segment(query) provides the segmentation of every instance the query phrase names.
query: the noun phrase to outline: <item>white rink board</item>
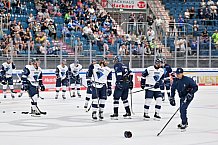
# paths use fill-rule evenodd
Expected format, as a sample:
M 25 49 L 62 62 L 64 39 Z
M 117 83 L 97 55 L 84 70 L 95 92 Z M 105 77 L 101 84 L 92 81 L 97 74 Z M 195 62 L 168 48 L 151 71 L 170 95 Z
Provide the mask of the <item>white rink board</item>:
M 40 117 L 32 117 L 29 115 L 21 115 L 21 111 L 30 111 L 30 101 L 25 93 L 22 98 L 17 98 L 13 100 L 8 96 L 8 98 L 3 100 L 2 93 L 0 99 L 0 144 L 3 145 L 218 145 L 218 128 L 217 124 L 218 120 L 218 106 L 217 87 L 199 87 L 199 90 L 190 106 L 188 113 L 189 121 L 189 126 L 185 132 L 181 132 L 176 127 L 180 120 L 178 113 L 159 137 L 156 136 L 158 133 L 178 107 L 178 96 L 177 99 L 177 106 L 175 107 L 170 106 L 168 101 L 163 103 L 161 112 L 162 120 L 160 121 L 155 121 L 152 119 L 148 121 L 143 120 L 143 114 L 144 92 L 133 94 L 133 108 L 135 113 L 130 121 L 121 117 L 124 113 L 123 105 L 120 103 L 119 120 L 115 121 L 110 119 L 109 116 L 112 112 L 112 97 L 109 97 L 106 103 L 105 114 L 105 121 L 92 122 L 91 118 L 91 111 L 86 113 L 83 108 L 85 95 L 85 91 L 82 91 L 82 98 L 69 98 L 69 92 L 66 93 L 68 99 L 63 101 L 60 97 L 58 100 L 54 100 L 55 92 L 44 92 L 39 95 L 45 98 L 44 100 L 39 99 L 38 102 L 39 106 L 42 111 L 47 111 L 48 115 Z M 125 130 L 130 130 L 134 136 L 129 139 L 124 138 L 123 134 Z M 154 103 L 153 101 L 150 111 L 150 115 L 153 119 L 154 111 Z

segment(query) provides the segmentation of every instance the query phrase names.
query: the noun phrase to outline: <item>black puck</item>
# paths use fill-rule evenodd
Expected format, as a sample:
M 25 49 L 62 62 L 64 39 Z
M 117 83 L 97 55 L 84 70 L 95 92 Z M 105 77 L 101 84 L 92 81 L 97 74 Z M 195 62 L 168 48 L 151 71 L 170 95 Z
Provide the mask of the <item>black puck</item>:
M 130 131 L 125 131 L 124 133 L 124 137 L 127 138 L 131 138 L 132 136 L 132 132 Z

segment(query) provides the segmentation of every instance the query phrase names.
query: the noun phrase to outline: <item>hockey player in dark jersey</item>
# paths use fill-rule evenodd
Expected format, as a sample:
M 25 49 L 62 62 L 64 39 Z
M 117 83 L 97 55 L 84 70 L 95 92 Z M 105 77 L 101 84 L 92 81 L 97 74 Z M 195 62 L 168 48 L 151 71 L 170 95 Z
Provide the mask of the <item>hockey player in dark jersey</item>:
M 131 71 L 126 65 L 122 63 L 122 59 L 121 56 L 115 56 L 114 59 L 114 67 L 116 79 L 116 84 L 113 96 L 114 102 L 113 101 L 114 109 L 114 114 L 110 115 L 111 119 L 115 119 L 116 120 L 118 119 L 118 115 L 119 101 L 121 99 L 125 108 L 126 114 L 123 115 L 124 118 L 130 118 L 131 116 L 131 114 L 128 99 L 128 95 L 129 89 L 133 89 L 133 76 Z
M 172 71 L 172 69 L 170 65 L 168 64 L 166 64 L 166 59 L 162 59 L 162 66 L 164 70 L 164 77 L 163 75 L 164 81 L 160 87 L 162 95 L 162 101 L 166 100 L 165 99 L 165 87 L 167 92 L 168 98 L 169 100 L 170 94 L 170 89 L 171 85 L 170 82 L 170 78 Z
M 87 71 L 86 75 L 87 85 L 86 95 L 84 108 L 87 108 L 88 106 L 88 104 L 92 95 L 92 76 L 91 78 L 89 77 L 88 76 L 89 72 Z M 90 69 L 92 68 L 95 63 L 96 65 L 96 61 L 97 60 L 93 59 L 91 64 L 90 65 L 88 70 L 92 70 Z
M 177 125 L 179 126 L 177 127 L 183 131 L 186 128 L 188 124 L 187 113 L 187 109 L 189 105 L 193 99 L 194 98 L 194 94 L 196 93 L 198 89 L 198 85 L 196 84 L 192 78 L 188 77 L 183 75 L 183 69 L 181 68 L 177 68 L 176 73 L 176 78 L 173 79 L 173 83 L 171 88 L 171 92 L 170 103 L 173 107 L 174 106 L 176 105 L 175 100 L 175 92 L 177 89 L 180 100 L 180 116 L 182 121 L 181 124 Z

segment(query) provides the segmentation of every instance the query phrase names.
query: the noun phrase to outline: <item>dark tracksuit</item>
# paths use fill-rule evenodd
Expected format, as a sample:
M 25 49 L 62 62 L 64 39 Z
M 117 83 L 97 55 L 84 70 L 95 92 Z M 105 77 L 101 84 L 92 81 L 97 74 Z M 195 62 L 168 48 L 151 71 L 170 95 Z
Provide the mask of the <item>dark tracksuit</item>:
M 180 116 L 182 120 L 182 124 L 184 125 L 187 124 L 187 109 L 189 105 L 192 100 L 188 101 L 184 101 L 186 100 L 186 95 L 189 93 L 194 95 L 194 93 L 198 90 L 198 86 L 194 81 L 192 78 L 185 76 L 184 75 L 181 79 L 175 78 L 173 81 L 173 83 L 171 89 L 171 96 L 173 99 L 175 95 L 175 91 L 177 90 L 180 98 Z

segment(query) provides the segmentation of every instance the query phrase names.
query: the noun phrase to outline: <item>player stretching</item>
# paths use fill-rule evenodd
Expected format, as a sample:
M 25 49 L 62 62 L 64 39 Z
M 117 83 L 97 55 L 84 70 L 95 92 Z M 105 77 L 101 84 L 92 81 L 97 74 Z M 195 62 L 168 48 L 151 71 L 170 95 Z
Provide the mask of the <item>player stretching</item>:
M 3 93 L 5 99 L 6 97 L 6 93 L 8 85 L 9 86 L 11 93 L 11 97 L 13 98 L 15 97 L 14 94 L 13 78 L 12 73 L 15 68 L 15 65 L 12 61 L 10 57 L 8 57 L 6 63 L 5 61 L 2 65 L 1 76 L 1 78 L 2 76 L 1 81 L 3 85 Z
M 84 108 L 87 108 L 88 106 L 89 101 L 92 95 L 92 81 L 88 76 L 89 72 L 87 71 L 86 75 L 87 85 L 86 95 Z M 96 60 L 94 59 L 93 59 L 91 64 L 90 65 L 88 70 L 92 70 L 90 69 L 93 68 L 94 64 L 96 64 Z
M 170 76 L 172 72 L 172 69 L 170 65 L 168 64 L 166 64 L 166 59 L 162 59 L 163 64 L 162 65 L 162 66 L 164 70 L 164 83 L 162 83 L 162 85 L 160 87 L 163 99 L 162 97 L 162 101 L 166 100 L 165 99 L 165 91 L 164 91 L 166 87 L 166 89 L 168 97 L 169 100 L 170 96 L 170 86 L 171 88 L 170 80 Z
M 58 99 L 60 89 L 62 86 L 62 98 L 65 99 L 66 99 L 65 95 L 66 91 L 66 88 L 68 84 L 68 68 L 66 64 L 66 59 L 63 59 L 60 65 L 57 66 L 56 70 L 55 74 L 56 73 L 57 80 L 56 81 L 56 94 L 55 99 Z
M 92 115 L 92 119 L 94 120 L 98 120 L 97 113 L 99 107 L 99 120 L 103 120 L 103 112 L 105 107 L 105 103 L 107 99 L 107 96 L 109 96 L 112 94 L 111 85 L 112 77 L 112 73 L 109 67 L 107 67 L 107 63 L 105 59 L 102 60 L 98 63 L 100 64 L 94 64 L 89 70 L 88 76 L 89 78 L 93 77 L 92 88 L 92 101 L 93 99 L 92 108 L 93 110 Z
M 177 125 L 179 126 L 177 127 L 183 131 L 184 131 L 188 125 L 187 113 L 187 109 L 189 105 L 193 99 L 194 97 L 194 93 L 197 92 L 198 88 L 197 84 L 196 84 L 192 78 L 188 77 L 183 75 L 183 69 L 181 68 L 177 68 L 176 73 L 176 77 L 173 81 L 172 87 L 171 88 L 171 92 L 170 103 L 173 107 L 174 106 L 176 105 L 175 100 L 175 92 L 177 89 L 180 100 L 180 116 L 182 121 L 181 124 Z
M 33 64 L 29 65 L 26 65 L 24 69 L 23 70 L 22 81 L 24 90 L 27 91 L 31 100 L 31 113 L 34 115 L 38 116 L 42 114 L 46 115 L 46 112 L 41 112 L 38 107 L 37 102 L 38 95 L 39 91 L 39 87 L 43 92 L 45 90 L 45 86 L 43 85 L 42 78 L 42 71 L 40 67 L 40 60 L 37 58 L 32 58 L 31 63 Z
M 120 100 L 120 97 L 123 102 L 126 112 L 127 113 L 122 116 L 125 118 L 130 118 L 131 116 L 130 108 L 129 106 L 128 99 L 128 95 L 129 89 L 132 89 L 133 87 L 133 81 L 132 83 L 133 76 L 131 72 L 128 67 L 124 64 L 123 65 L 121 56 L 115 56 L 114 59 L 114 63 L 115 63 L 114 67 L 116 79 L 116 84 L 114 94 L 114 103 L 113 101 L 114 107 L 114 115 L 113 113 L 110 117 L 113 119 L 117 120 L 118 118 L 119 98 Z
M 82 65 L 78 63 L 80 62 L 77 60 L 75 60 L 75 62 L 71 64 L 70 63 L 69 70 L 70 83 L 72 91 L 72 96 L 70 97 L 76 97 L 75 92 L 75 88 L 77 91 L 78 98 L 79 97 L 81 97 L 80 90 L 80 76 L 79 74 L 82 69 Z
M 142 74 L 141 83 L 141 87 L 142 89 L 146 89 L 145 94 L 144 114 L 144 119 L 149 121 L 150 117 L 148 114 L 149 112 L 149 108 L 151 103 L 153 99 L 153 97 L 156 101 L 154 118 L 158 120 L 162 118 L 160 117 L 159 113 L 161 108 L 162 102 L 162 95 L 160 89 L 160 85 L 163 83 L 162 80 L 164 72 L 163 68 L 161 68 L 161 61 L 160 59 L 156 59 L 154 65 L 147 68 Z

